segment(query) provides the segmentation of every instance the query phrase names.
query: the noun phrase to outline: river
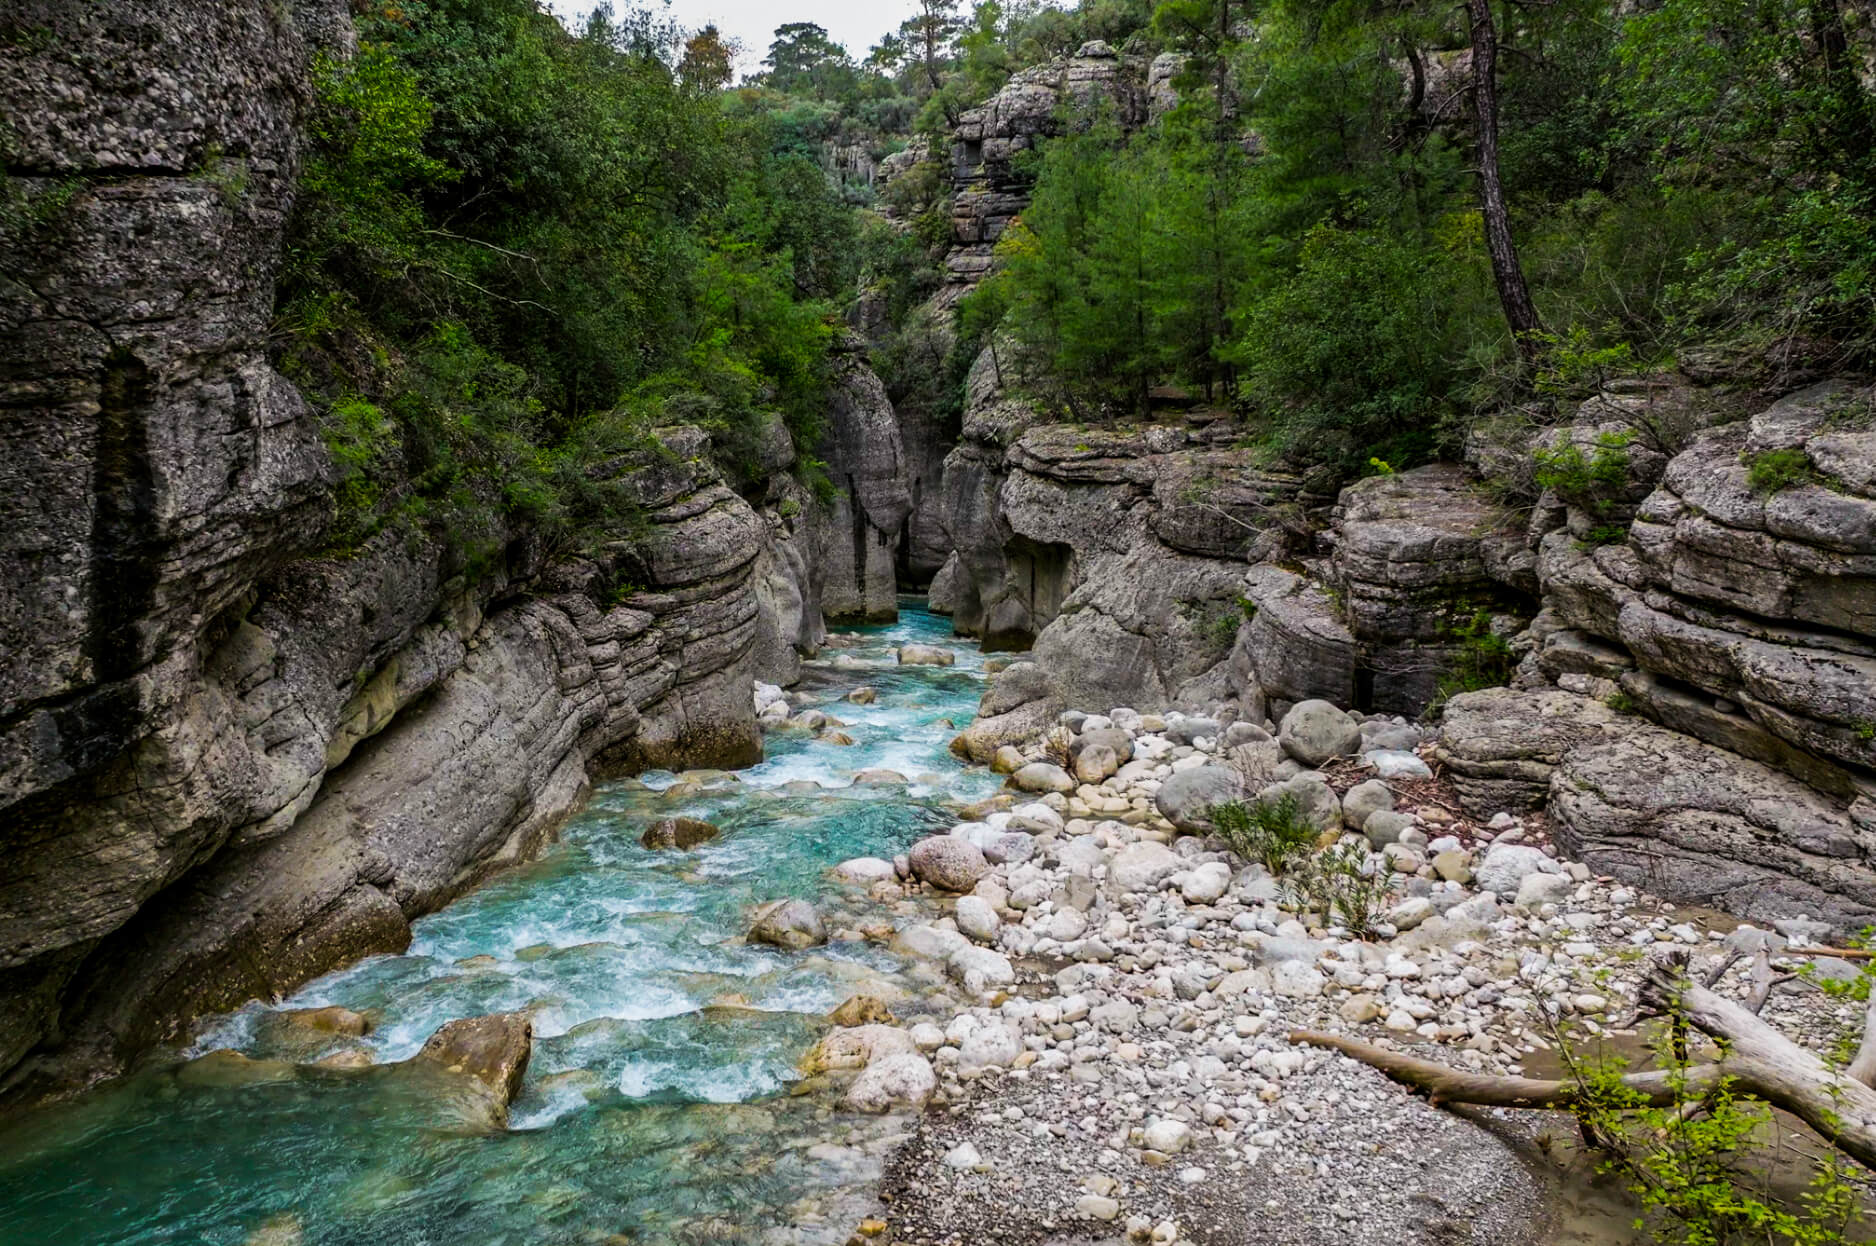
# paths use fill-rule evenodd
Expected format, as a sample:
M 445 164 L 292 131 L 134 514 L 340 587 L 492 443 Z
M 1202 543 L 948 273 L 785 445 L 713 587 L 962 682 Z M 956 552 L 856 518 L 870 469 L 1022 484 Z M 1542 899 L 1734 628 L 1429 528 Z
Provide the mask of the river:
M 846 941 L 795 954 L 741 943 L 751 905 L 777 896 L 806 896 L 824 907 L 830 927 L 893 916 L 834 885 L 827 869 L 847 857 L 892 854 L 953 820 L 946 807 L 994 792 L 995 778 L 959 766 L 945 745 L 976 709 L 984 659 L 950 637 L 948 622 L 907 601 L 897 624 L 858 631 L 856 643 L 822 653 L 789 699 L 839 715 L 853 745 L 791 729 L 769 734 L 767 760 L 735 775 L 653 773 L 605 784 L 544 855 L 419 922 L 407 953 L 374 957 L 310 983 L 290 998 L 207 1021 L 189 1050 L 163 1054 L 134 1076 L 0 1125 L 0 1243 L 91 1244 L 498 1244 L 706 1240 L 843 1241 L 853 1224 L 839 1222 L 902 1123 L 850 1117 L 829 1096 L 791 1094 L 798 1057 L 828 1025 L 823 1014 L 857 992 L 895 995 L 900 1014 L 938 1008 L 943 987 L 877 942 Z M 433 1083 L 393 1068 L 448 1019 L 530 1008 L 536 1031 L 533 1059 L 506 1133 L 470 1130 Z M 637 840 L 649 821 L 678 813 L 718 823 L 724 834 L 690 852 L 646 851 Z M 283 1011 L 336 1004 L 368 1014 L 375 1026 L 363 1039 L 308 1033 Z M 959 656 L 954 668 L 896 665 L 894 648 L 908 642 L 944 643 Z M 346 1049 L 368 1052 L 376 1066 L 362 1071 L 307 1066 Z M 854 784 L 855 773 L 890 768 L 913 783 Z M 878 690 L 870 706 L 838 700 L 860 684 Z M 186 1060 L 230 1048 L 253 1060 Z

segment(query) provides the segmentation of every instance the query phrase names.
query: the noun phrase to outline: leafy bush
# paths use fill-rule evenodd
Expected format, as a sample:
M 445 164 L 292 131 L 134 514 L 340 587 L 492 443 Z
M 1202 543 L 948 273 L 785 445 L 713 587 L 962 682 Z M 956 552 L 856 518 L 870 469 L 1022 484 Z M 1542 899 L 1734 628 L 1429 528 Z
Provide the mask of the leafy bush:
M 1312 456 L 1355 470 L 1370 458 L 1425 459 L 1441 422 L 1453 413 L 1448 399 L 1457 382 L 1461 319 L 1451 314 L 1465 270 L 1446 254 L 1386 231 L 1340 229 L 1323 224 L 1305 236 L 1295 274 L 1240 310 L 1240 331 L 1228 354 L 1240 369 L 1245 400 L 1275 417 L 1285 442 L 1307 446 Z M 1386 446 L 1390 454 L 1370 456 L 1369 449 Z
M 1391 900 L 1391 874 L 1380 858 L 1372 858 L 1363 843 L 1348 840 L 1302 859 L 1301 865 L 1290 873 L 1290 889 L 1293 900 L 1301 907 L 1314 910 L 1327 921 L 1341 926 L 1357 938 L 1369 937 Z
M 1793 486 L 1811 482 L 1816 476 L 1803 449 L 1786 448 L 1766 451 L 1741 458 L 1748 468 L 1747 483 L 1752 492 L 1770 496 Z
M 1630 461 L 1627 448 L 1634 438 L 1630 431 L 1598 432 L 1589 455 L 1574 441 L 1565 440 L 1555 448 L 1540 448 L 1534 451 L 1535 479 L 1539 485 L 1569 499 L 1603 497 L 1626 486 Z
M 1282 873 L 1294 863 L 1308 856 L 1320 832 L 1302 815 L 1298 799 L 1292 794 L 1286 794 L 1274 801 L 1230 802 L 1214 805 L 1209 812 L 1218 836 L 1243 858 L 1260 863 L 1273 874 Z
M 1771 1108 L 1736 1096 L 1726 1080 L 1695 1095 L 1700 1111 L 1690 1113 L 1680 1102 L 1694 1066 L 1686 1046 L 1670 1031 L 1663 1034 L 1655 1057 L 1678 1101 L 1658 1108 L 1621 1080 L 1627 1069 L 1619 1060 L 1591 1061 L 1566 1056 L 1584 1093 L 1571 1109 L 1586 1137 L 1594 1139 L 1606 1156 L 1602 1170 L 1622 1179 L 1643 1209 L 1636 1226 L 1648 1230 L 1653 1241 L 1678 1246 L 1711 1246 L 1774 1242 L 1797 1246 L 1837 1246 L 1860 1215 L 1859 1198 L 1835 1153 L 1817 1169 L 1809 1186 L 1793 1207 L 1774 1199 L 1755 1174 L 1763 1170 L 1741 1161 L 1772 1124 Z
M 1439 695 L 1442 700 L 1460 693 L 1501 686 L 1508 683 L 1516 663 L 1510 645 L 1504 636 L 1493 630 L 1491 612 L 1482 608 L 1450 630 L 1450 638 L 1457 648 L 1450 660 L 1448 671 L 1439 683 Z

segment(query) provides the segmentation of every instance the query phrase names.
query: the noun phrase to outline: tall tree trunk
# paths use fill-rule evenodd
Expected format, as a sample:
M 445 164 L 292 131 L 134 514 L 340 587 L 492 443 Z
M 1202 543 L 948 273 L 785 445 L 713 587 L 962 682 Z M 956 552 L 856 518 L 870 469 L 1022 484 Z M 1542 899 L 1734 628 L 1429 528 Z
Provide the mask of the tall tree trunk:
M 1490 0 L 1468 0 L 1481 203 L 1486 242 L 1503 311 L 1522 357 L 1530 364 L 1541 354 L 1542 326 L 1529 292 L 1510 228 L 1509 216 L 1499 165 L 1496 78 L 1497 35 Z

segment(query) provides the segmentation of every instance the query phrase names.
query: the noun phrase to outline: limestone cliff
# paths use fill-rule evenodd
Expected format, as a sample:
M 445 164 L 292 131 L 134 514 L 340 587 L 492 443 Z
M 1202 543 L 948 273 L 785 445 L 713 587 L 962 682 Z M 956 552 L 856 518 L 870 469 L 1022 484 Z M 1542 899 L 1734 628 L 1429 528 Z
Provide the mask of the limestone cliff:
M 988 649 L 1032 649 L 1027 659 L 1001 675 L 985 702 L 1005 714 L 1020 706 L 1127 705 L 1150 711 L 1177 704 L 1205 705 L 1229 695 L 1229 656 L 1242 618 L 1241 587 L 1247 563 L 1287 553 L 1307 506 L 1327 500 L 1308 494 L 1303 479 L 1233 445 L 1236 431 L 1208 416 L 1186 422 L 1090 427 L 1041 423 L 1030 405 L 1004 392 L 995 355 L 988 348 L 972 373 L 963 439 L 946 461 L 941 516 L 957 550 L 933 586 L 933 605 L 951 612 L 958 633 L 979 636 Z
M 33 4 L 0 48 L 0 106 L 14 127 L 9 173 L 43 209 L 0 255 L 0 402 L 8 427 L 0 626 L 0 1094 L 28 1097 L 113 1071 L 202 1012 L 286 989 L 361 954 L 402 948 L 412 920 L 535 849 L 582 800 L 595 772 L 636 767 L 746 764 L 760 755 L 749 681 L 819 638 L 793 523 L 756 510 L 721 479 L 695 430 L 669 430 L 665 452 L 619 467 L 637 514 L 600 561 L 548 559 L 525 532 L 514 532 L 495 567 L 469 574 L 438 543 L 412 528 L 385 532 L 346 560 L 319 559 L 330 471 L 314 413 L 265 357 L 275 269 L 293 193 L 306 70 L 314 41 L 350 30 L 343 4 L 190 1 L 155 6 Z
M 1465 620 L 1486 618 L 1519 663 L 1512 689 L 1459 694 L 1447 707 L 1441 754 L 1474 814 L 1547 804 L 1564 847 L 1592 867 L 1647 886 L 1655 893 L 1764 919 L 1807 914 L 1848 930 L 1876 919 L 1876 497 L 1875 390 L 1843 381 L 1811 386 L 1770 403 L 1678 375 L 1612 385 L 1555 428 L 1486 424 L 1474 436 L 1471 457 L 1485 478 L 1450 463 L 1364 481 L 1344 490 L 1321 542 L 1328 555 L 1293 567 L 1252 567 L 1244 591 L 1255 610 L 1233 654 L 1242 711 L 1258 718 L 1305 698 L 1417 714 L 1449 676 L 1479 676 L 1464 665 L 1483 634 Z

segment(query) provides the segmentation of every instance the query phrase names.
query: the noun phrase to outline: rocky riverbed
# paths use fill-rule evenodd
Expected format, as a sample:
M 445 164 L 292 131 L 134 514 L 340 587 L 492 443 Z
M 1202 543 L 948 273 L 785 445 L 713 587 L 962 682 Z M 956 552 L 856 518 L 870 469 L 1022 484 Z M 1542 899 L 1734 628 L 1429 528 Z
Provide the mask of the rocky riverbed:
M 1445 1112 L 1426 1105 L 1360 1062 L 1292 1041 L 1292 1029 L 1327 1031 L 1414 1049 L 1464 1070 L 1513 1073 L 1556 1066 L 1560 1039 L 1582 1054 L 1643 1049 L 1632 1027 L 1634 990 L 1649 956 L 1660 946 L 1689 948 L 1717 962 L 1734 950 L 1747 954 L 1719 982 L 1743 996 L 1753 952 L 1767 945 L 1776 965 L 1823 977 L 1853 974 L 1844 961 L 1789 955 L 1830 930 L 1799 913 L 1765 931 L 1707 911 L 1678 909 L 1556 856 L 1540 815 L 1469 820 L 1430 764 L 1431 736 L 1405 721 L 1346 715 L 1319 701 L 1293 709 L 1279 732 L 1181 715 L 1065 714 L 1054 733 L 998 756 L 1019 789 L 895 863 L 902 880 L 875 884 L 874 898 L 962 890 L 945 919 L 900 930 L 898 941 L 942 964 L 979 996 L 971 1008 L 866 1039 L 915 1097 L 935 1105 L 888 1166 L 885 1220 L 865 1228 L 898 1242 L 1504 1242 L 1627 1240 L 1619 1214 L 1567 1223 L 1555 1196 L 1561 1173 L 1539 1144 L 1568 1120 L 1534 1112 Z M 1202 834 L 1202 796 L 1294 794 L 1328 838 L 1355 843 L 1394 887 L 1369 938 L 1359 939 L 1292 904 L 1281 881 Z M 1861 1004 L 1835 1001 L 1802 977 L 1774 991 L 1763 1015 L 1818 1046 L 1860 1028 Z M 929 1062 L 930 1077 L 907 1075 L 908 1046 Z

